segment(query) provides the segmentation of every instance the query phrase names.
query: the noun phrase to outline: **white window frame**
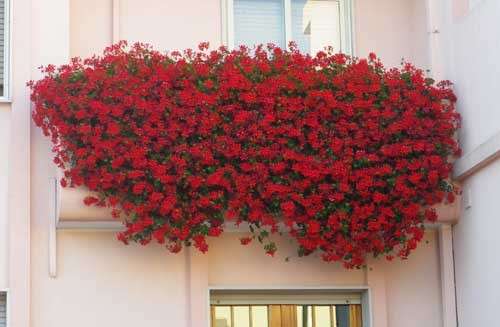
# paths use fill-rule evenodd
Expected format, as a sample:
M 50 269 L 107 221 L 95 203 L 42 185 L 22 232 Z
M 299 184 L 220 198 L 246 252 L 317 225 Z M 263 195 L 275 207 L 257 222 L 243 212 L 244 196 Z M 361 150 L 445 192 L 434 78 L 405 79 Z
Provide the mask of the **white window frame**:
M 11 36 L 11 23 L 12 25 L 11 16 L 11 11 L 10 0 L 0 0 L 4 2 L 5 9 L 4 26 L 4 57 L 3 86 L 3 94 L 0 98 L 0 102 L 11 102 L 11 59 L 11 48 L 10 44 Z
M 341 40 L 340 51 L 349 55 L 355 55 L 354 43 L 354 19 L 353 15 L 354 11 L 354 0 L 338 0 L 340 5 L 340 18 Z M 222 34 L 222 44 L 226 46 L 230 49 L 234 49 L 234 0 L 221 0 Z M 292 39 L 291 8 L 291 0 L 282 0 L 284 10 L 285 22 L 285 40 L 286 46 Z
M 10 325 L 10 296 L 9 289 L 4 289 L 0 288 L 0 293 L 5 293 L 6 295 L 6 327 L 9 327 Z
M 363 320 L 363 327 L 372 327 L 374 323 L 373 322 L 372 287 L 364 285 L 354 286 L 356 285 L 348 286 L 343 285 L 307 286 L 302 285 L 288 286 L 254 286 L 250 287 L 246 285 L 233 285 L 229 286 L 225 285 L 224 286 L 214 285 L 208 287 L 206 295 L 206 304 L 207 312 L 210 313 L 210 309 L 212 304 L 212 293 L 219 291 L 236 291 L 242 294 L 253 291 L 266 291 L 268 292 L 273 291 L 280 292 L 285 291 L 298 292 L 303 291 L 307 292 L 316 291 L 337 292 L 354 293 L 361 293 L 361 304 Z M 208 313 L 207 327 L 211 327 L 211 317 Z

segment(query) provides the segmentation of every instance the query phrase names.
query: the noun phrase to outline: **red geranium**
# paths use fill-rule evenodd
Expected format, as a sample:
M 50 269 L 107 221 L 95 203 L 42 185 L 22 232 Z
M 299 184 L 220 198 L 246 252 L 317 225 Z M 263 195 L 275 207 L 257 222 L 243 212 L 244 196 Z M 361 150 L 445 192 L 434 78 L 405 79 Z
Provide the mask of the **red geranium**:
M 146 244 L 154 240 L 176 253 L 184 243 L 207 251 L 206 236 L 219 236 L 227 219 L 249 223 L 254 236 L 240 240 L 245 245 L 254 237 L 265 243 L 266 252 L 273 255 L 277 247 L 267 239 L 281 223 L 297 241 L 301 256 L 320 250 L 326 261 L 342 261 L 348 268 L 363 265 L 367 254 L 406 257 L 421 239 L 425 221 L 437 219 L 430 207 L 444 201 L 453 188 L 448 182 L 452 167 L 447 159 L 460 152 L 454 136 L 460 122 L 454 106 L 456 99 L 448 82 L 435 83 L 412 65 L 406 64 L 400 69 L 386 70 L 373 53 L 368 59 L 351 58 L 342 54 L 322 52 L 313 57 L 301 53 L 293 46 L 287 51 L 272 46 L 250 50 L 244 47 L 230 51 L 224 47 L 209 52 L 207 44 L 201 44 L 199 51 L 160 53 L 141 43 L 129 48 L 122 42 L 104 50 L 104 55 L 84 60 L 76 59 L 66 66 L 45 68 L 45 79 L 31 83 L 34 121 L 54 143 L 55 161 L 66 173 L 61 185 L 84 186 L 100 195 L 100 199 L 88 198 L 85 203 L 114 207 L 113 216 L 126 212 L 126 230 L 117 237 L 125 243 L 132 241 Z

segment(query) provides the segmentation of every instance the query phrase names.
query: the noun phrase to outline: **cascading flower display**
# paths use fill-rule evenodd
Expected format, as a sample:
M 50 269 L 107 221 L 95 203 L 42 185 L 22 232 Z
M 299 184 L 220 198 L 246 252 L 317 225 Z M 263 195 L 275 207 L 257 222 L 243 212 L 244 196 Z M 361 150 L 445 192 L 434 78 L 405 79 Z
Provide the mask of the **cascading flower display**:
M 386 69 L 373 53 L 366 59 L 353 58 L 326 50 L 313 57 L 299 52 L 292 44 L 287 51 L 271 45 L 265 47 L 211 50 L 203 42 L 196 51 L 161 53 L 144 44 L 129 45 L 121 42 L 106 49 L 103 55 L 84 60 L 74 59 L 69 65 L 44 67 L 45 78 L 31 83 L 34 121 L 53 142 L 56 164 L 64 170 L 63 186 L 75 187 L 84 186 L 98 196 L 85 198 L 85 204 L 111 207 L 114 217 L 122 216 L 126 229 L 117 235 L 122 242 L 161 243 L 173 252 L 181 250 L 183 245 L 193 245 L 204 253 L 208 248 L 206 238 L 220 235 L 227 221 L 249 223 L 251 234 L 241 239 L 242 245 L 258 238 L 269 255 L 277 251 L 271 235 L 281 229 L 296 239 L 299 256 L 319 251 L 325 261 L 341 261 L 347 267 L 360 267 L 368 255 L 406 258 L 423 237 L 424 223 L 437 219 L 432 205 L 453 200 L 454 187 L 448 182 L 452 168 L 450 159 L 461 151 L 454 136 L 459 126 L 459 116 L 455 110 L 456 99 L 449 82 L 436 83 L 410 64 L 403 64 L 402 68 Z

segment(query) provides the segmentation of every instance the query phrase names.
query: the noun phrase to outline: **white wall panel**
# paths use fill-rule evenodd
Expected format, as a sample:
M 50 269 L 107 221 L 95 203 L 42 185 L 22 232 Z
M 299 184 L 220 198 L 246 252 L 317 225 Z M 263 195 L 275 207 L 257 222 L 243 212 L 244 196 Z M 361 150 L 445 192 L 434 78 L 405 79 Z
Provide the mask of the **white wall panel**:
M 498 160 L 469 178 L 464 185 L 464 192 L 468 193 L 470 208 L 464 210 L 460 221 L 454 228 L 454 247 L 458 318 L 461 327 L 494 326 L 498 320 L 498 309 L 500 305 L 500 259 L 498 240 L 498 233 L 500 226 L 499 196 L 500 192 L 500 161 Z
M 498 59 L 500 55 L 500 41 L 498 37 L 498 24 L 500 17 L 500 1 L 486 0 L 475 5 L 473 9 L 461 17 L 453 19 L 444 20 L 441 38 L 446 43 L 448 50 L 445 63 L 445 78 L 449 79 L 454 82 L 456 92 L 459 97 L 459 109 L 463 116 L 462 130 L 460 137 L 464 153 L 468 153 L 500 131 L 500 108 L 497 97 L 500 92 L 500 85 L 497 80 L 500 73 L 500 63 Z M 451 16 L 449 6 L 443 5 L 443 16 Z M 452 1 L 446 0 L 445 4 Z
M 10 105 L 5 104 L 0 106 L 0 158 L 4 158 L 0 162 L 0 290 L 8 287 L 8 241 L 8 211 L 7 207 L 8 203 L 8 165 L 9 161 L 7 160 L 9 150 L 10 128 Z
M 471 153 L 500 131 L 500 111 L 497 99 L 500 89 L 498 78 L 500 71 L 500 43 L 498 37 L 498 27 L 500 15 L 500 2 L 493 0 L 447 0 L 434 3 L 435 19 L 434 23 L 439 29 L 440 33 L 436 37 L 435 59 L 443 77 L 453 81 L 458 100 L 458 107 L 463 119 L 460 139 L 464 153 Z M 500 283 L 498 277 L 500 273 L 500 263 L 498 251 L 498 230 L 500 226 L 498 199 L 500 192 L 500 161 L 496 160 L 467 178 L 463 186 L 464 197 L 467 201 L 467 205 L 458 224 L 454 228 L 453 244 L 454 248 L 458 319 L 460 327 L 469 327 L 498 324 L 498 308 L 500 304 Z M 494 152 L 495 147 L 484 146 Z

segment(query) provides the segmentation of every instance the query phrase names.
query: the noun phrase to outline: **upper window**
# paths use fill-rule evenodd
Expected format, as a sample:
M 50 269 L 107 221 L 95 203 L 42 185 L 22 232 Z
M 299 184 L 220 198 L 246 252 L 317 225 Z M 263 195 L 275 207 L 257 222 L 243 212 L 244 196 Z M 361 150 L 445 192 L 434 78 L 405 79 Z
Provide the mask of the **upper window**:
M 0 327 L 6 327 L 7 325 L 7 293 L 5 292 L 0 291 Z
M 351 21 L 351 0 L 223 0 L 226 5 L 224 32 L 225 43 L 231 48 L 241 45 L 253 46 L 257 44 L 273 43 L 281 47 L 286 47 L 290 41 L 294 41 L 302 52 L 313 54 L 321 50 L 326 46 L 331 46 L 337 51 L 352 54 Z
M 8 87 L 9 73 L 9 51 L 8 47 L 9 39 L 9 0 L 0 0 L 0 99 L 4 99 L 9 97 Z

